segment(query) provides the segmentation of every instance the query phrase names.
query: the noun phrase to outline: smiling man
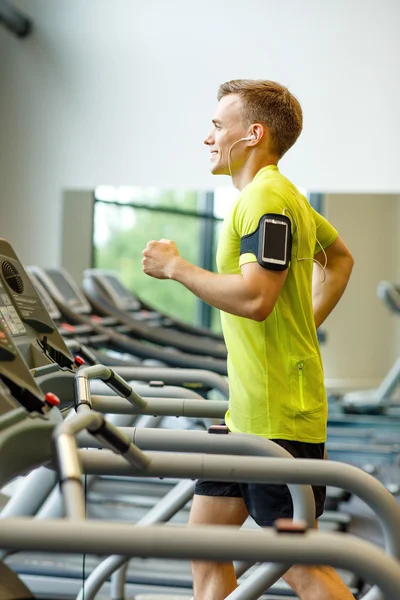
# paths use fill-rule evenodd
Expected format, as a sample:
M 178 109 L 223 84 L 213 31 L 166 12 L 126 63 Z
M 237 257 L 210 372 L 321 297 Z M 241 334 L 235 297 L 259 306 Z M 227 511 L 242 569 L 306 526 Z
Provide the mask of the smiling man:
M 278 169 L 278 162 L 296 141 L 302 131 L 302 111 L 298 101 L 287 88 L 275 82 L 262 80 L 234 80 L 221 85 L 212 129 L 204 141 L 210 151 L 212 174 L 230 175 L 240 194 L 225 218 L 217 251 L 218 273 L 209 272 L 191 264 L 181 257 L 175 243 L 169 240 L 150 241 L 143 253 L 143 271 L 154 278 L 177 280 L 200 298 L 220 310 L 224 336 L 228 351 L 228 371 L 230 387 L 229 409 L 225 419 L 230 431 L 258 435 L 274 441 L 297 458 L 323 459 L 326 436 L 327 406 L 322 365 L 316 331 L 333 309 L 345 290 L 353 265 L 352 256 L 334 228 L 310 206 L 307 200 Z M 249 515 L 262 527 L 271 526 L 277 518 L 293 516 L 293 507 L 287 486 L 197 481 L 189 524 L 221 524 L 241 526 Z M 334 570 L 329 567 L 296 566 L 286 572 L 285 579 L 302 600 L 349 600 L 353 597 Z M 192 563 L 195 600 L 223 600 L 237 585 L 232 563 L 196 562 Z M 325 500 L 325 487 L 314 487 L 316 518 L 322 514 Z

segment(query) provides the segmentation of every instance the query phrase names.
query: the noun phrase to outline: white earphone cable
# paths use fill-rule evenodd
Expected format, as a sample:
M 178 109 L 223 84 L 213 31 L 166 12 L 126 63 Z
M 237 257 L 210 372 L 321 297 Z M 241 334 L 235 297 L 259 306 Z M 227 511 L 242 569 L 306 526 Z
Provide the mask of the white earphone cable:
M 298 238 L 298 241 L 296 257 L 297 262 L 310 260 L 319 265 L 322 270 L 320 278 L 321 283 L 324 283 L 326 279 L 326 272 L 327 262 L 328 262 L 326 253 L 324 249 L 315 234 L 315 238 L 317 243 L 320 247 L 323 253 L 324 257 L 324 266 L 319 261 L 312 257 L 307 257 L 299 258 L 300 238 L 300 232 L 297 221 L 292 213 L 288 209 L 284 208 L 281 214 L 285 215 L 286 210 L 291 215 L 296 225 Z

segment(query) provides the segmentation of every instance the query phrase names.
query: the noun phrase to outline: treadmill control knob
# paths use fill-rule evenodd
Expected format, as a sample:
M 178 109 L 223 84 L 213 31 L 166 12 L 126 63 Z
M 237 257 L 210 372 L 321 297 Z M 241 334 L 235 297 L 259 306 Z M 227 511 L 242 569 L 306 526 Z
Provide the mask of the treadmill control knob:
M 58 406 L 60 403 L 60 399 L 54 394 L 50 392 L 49 392 L 45 394 L 45 402 L 50 406 Z

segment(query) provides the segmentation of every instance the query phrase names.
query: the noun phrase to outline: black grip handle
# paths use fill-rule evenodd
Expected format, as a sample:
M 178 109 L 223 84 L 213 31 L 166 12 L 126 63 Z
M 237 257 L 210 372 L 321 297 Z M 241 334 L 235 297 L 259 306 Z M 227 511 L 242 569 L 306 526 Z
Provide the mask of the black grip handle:
M 103 440 L 110 447 L 114 449 L 114 451 L 120 454 L 125 454 L 129 450 L 130 444 L 113 425 L 109 423 L 104 419 L 102 424 L 97 430 L 90 429 L 90 432 L 101 440 Z
M 112 370 L 110 368 L 111 374 L 108 379 L 104 379 L 104 382 L 112 389 L 121 396 L 126 398 L 130 397 L 132 393 L 132 389 L 130 385 L 120 376 Z

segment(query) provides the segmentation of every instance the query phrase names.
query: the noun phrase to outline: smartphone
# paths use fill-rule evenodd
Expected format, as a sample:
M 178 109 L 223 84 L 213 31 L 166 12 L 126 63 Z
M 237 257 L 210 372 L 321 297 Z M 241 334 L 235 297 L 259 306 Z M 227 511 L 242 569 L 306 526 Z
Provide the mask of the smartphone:
M 262 239 L 262 244 L 261 248 L 262 252 L 262 260 L 266 263 L 277 265 L 287 266 L 290 260 L 287 254 L 289 246 L 288 242 L 289 230 L 289 225 L 286 221 L 279 219 L 275 219 L 271 217 L 266 217 L 263 222 Z

